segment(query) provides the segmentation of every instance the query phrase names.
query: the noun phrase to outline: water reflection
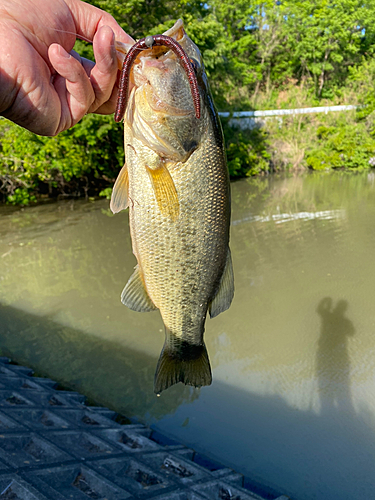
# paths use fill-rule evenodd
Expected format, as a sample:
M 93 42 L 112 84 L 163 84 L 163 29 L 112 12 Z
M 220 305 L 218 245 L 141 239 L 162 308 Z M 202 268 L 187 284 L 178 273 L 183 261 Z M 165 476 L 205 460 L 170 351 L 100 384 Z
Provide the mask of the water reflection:
M 233 224 L 231 228 L 231 243 L 236 283 L 235 299 L 229 311 L 207 322 L 205 336 L 213 370 L 214 385 L 198 391 L 177 385 L 157 398 L 153 393 L 153 375 L 164 337 L 160 313 L 138 314 L 121 305 L 120 294 L 135 265 L 129 234 L 127 213 L 108 217 L 108 201 L 59 203 L 20 210 L 0 209 L 0 352 L 88 395 L 96 401 L 137 419 L 153 424 L 158 430 L 215 459 L 293 498 L 308 500 L 354 500 L 373 497 L 375 477 L 372 471 L 375 455 L 375 349 L 373 299 L 375 268 L 373 257 L 375 245 L 375 201 L 373 184 L 367 174 L 323 174 L 288 178 L 267 177 L 233 183 L 232 189 Z
M 321 319 L 321 327 L 316 362 L 316 370 L 318 382 L 318 389 L 322 413 L 330 413 L 335 410 L 346 412 L 346 414 L 354 412 L 350 387 L 350 362 L 348 350 L 348 339 L 355 334 L 355 330 L 352 321 L 345 316 L 349 303 L 345 300 L 339 300 L 334 308 L 332 298 L 326 296 L 320 302 L 316 310 Z

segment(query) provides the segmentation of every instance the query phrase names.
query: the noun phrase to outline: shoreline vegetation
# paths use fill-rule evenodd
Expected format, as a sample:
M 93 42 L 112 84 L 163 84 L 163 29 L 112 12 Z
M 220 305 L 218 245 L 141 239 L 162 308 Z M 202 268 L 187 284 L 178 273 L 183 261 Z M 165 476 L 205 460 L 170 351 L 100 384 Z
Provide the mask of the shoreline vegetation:
M 365 4 L 357 0 L 265 1 L 239 0 L 234 4 L 226 0 L 213 0 L 203 3 L 196 0 L 167 0 L 161 3 L 150 0 L 90 0 L 89 2 L 111 13 L 127 32 L 135 38 L 160 33 L 171 27 L 177 18 L 183 18 L 186 30 L 201 49 L 218 111 L 240 111 L 301 108 L 350 104 L 358 106 L 357 110 L 325 114 L 291 115 L 266 119 L 263 126 L 244 131 L 230 126 L 228 117 L 221 119 L 225 135 L 228 163 L 231 179 L 285 171 L 342 169 L 363 170 L 375 167 L 375 0 L 368 0 Z M 45 198 L 109 196 L 116 177 L 124 162 L 122 126 L 115 123 L 112 116 L 88 115 L 75 127 L 52 138 L 37 136 L 4 119 L 0 119 L 0 202 L 16 205 L 25 205 Z M 92 47 L 78 40 L 75 48 L 82 56 L 92 58 Z

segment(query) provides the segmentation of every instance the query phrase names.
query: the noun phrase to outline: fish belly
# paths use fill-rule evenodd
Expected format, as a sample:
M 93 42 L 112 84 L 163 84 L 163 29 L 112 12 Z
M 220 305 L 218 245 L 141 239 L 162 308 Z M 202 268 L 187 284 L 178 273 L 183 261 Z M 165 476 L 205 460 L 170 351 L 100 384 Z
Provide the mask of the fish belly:
M 179 204 L 179 215 L 175 221 L 160 212 L 151 181 L 144 162 L 139 162 L 139 158 L 147 158 L 148 152 L 139 153 L 145 146 L 130 136 L 125 138 L 125 144 L 133 142 L 134 148 L 130 147 L 127 158 L 129 173 L 129 212 L 133 251 L 137 259 L 149 297 L 161 313 L 166 329 L 176 337 L 193 344 L 202 344 L 204 325 L 208 306 L 217 291 L 224 268 L 228 251 L 229 229 L 229 186 L 226 167 L 221 148 L 207 135 L 200 146 L 185 163 L 175 163 L 168 167 L 176 188 Z

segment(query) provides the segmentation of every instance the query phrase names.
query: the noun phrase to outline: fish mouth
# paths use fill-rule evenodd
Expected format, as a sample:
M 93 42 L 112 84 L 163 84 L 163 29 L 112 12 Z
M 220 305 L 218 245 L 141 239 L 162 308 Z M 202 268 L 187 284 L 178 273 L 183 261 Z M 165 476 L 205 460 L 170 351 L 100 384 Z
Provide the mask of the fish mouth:
M 169 36 L 173 38 L 178 42 L 180 43 L 180 42 L 185 35 L 186 37 L 185 29 L 184 31 L 183 25 L 183 21 L 179 18 L 174 25 L 170 29 L 165 32 L 164 31 L 164 35 Z
M 133 83 L 138 86 L 144 82 L 144 77 L 137 81 L 137 75 L 134 71 L 134 64 L 145 58 L 153 65 L 163 67 L 163 62 L 171 58 L 172 54 L 179 62 L 183 68 L 190 86 L 192 99 L 194 105 L 196 118 L 200 119 L 200 94 L 197 81 L 197 69 L 202 67 L 199 49 L 195 45 L 187 36 L 184 30 L 183 25 L 180 19 L 173 27 L 162 35 L 148 36 L 135 43 L 128 51 L 125 57 L 122 68 L 119 85 L 119 91 L 115 114 L 115 121 L 118 122 L 123 118 L 127 103 L 129 87 L 131 86 L 131 73 L 133 76 Z M 186 46 L 186 50 L 177 41 L 177 39 Z M 157 95 L 156 101 L 160 101 L 160 95 Z M 195 57 L 189 55 L 193 50 Z
M 132 43 L 125 43 L 115 40 L 115 47 L 117 56 L 118 64 L 118 69 L 121 71 L 125 57 L 131 48 L 136 42 L 133 38 Z M 182 40 L 186 35 L 185 31 L 183 27 L 183 23 L 180 18 L 175 24 L 175 25 L 165 32 L 163 34 L 170 37 L 174 39 L 181 44 Z M 160 53 L 164 47 L 153 47 L 154 51 L 156 48 L 160 49 Z
M 181 45 L 183 49 L 187 52 L 188 56 L 194 58 L 194 60 L 198 61 L 199 66 L 202 66 L 202 62 L 199 50 L 195 44 L 188 38 L 184 29 L 182 20 L 178 19 L 172 27 L 162 34 L 172 38 Z M 132 43 L 124 43 L 116 40 L 115 42 L 115 46 L 118 62 L 118 68 L 121 72 L 124 60 L 129 51 L 136 42 L 134 39 Z M 150 49 L 145 49 L 142 54 L 153 53 L 158 57 L 171 51 L 165 47 L 161 46 L 155 46 Z

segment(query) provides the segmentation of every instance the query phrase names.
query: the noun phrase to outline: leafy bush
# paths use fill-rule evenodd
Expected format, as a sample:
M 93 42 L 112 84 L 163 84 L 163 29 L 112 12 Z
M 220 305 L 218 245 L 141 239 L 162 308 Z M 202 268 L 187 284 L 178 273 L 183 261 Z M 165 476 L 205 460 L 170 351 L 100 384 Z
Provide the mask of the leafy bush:
M 38 136 L 19 127 L 6 120 L 0 120 L 0 194 L 3 200 L 13 204 L 26 204 L 34 200 L 37 193 L 56 196 L 68 194 L 78 196 L 94 194 L 114 180 L 123 162 L 123 147 L 122 128 L 114 123 L 112 116 L 89 115 L 73 128 L 60 134 L 56 137 L 44 137 Z
M 351 169 L 363 169 L 371 167 L 371 159 L 375 154 L 375 139 L 369 132 L 365 123 L 356 123 L 344 126 L 330 127 L 320 126 L 317 131 L 317 141 L 316 148 L 309 152 L 306 157 L 306 162 L 309 167 L 315 170 L 320 170 L 330 168 L 340 168 L 345 167 Z
M 254 128 L 242 130 L 239 128 L 230 124 L 229 119 L 225 118 L 222 121 L 226 147 L 228 167 L 231 178 L 236 178 L 255 175 L 269 171 L 270 169 L 268 146 L 267 132 L 263 129 L 256 126 Z

